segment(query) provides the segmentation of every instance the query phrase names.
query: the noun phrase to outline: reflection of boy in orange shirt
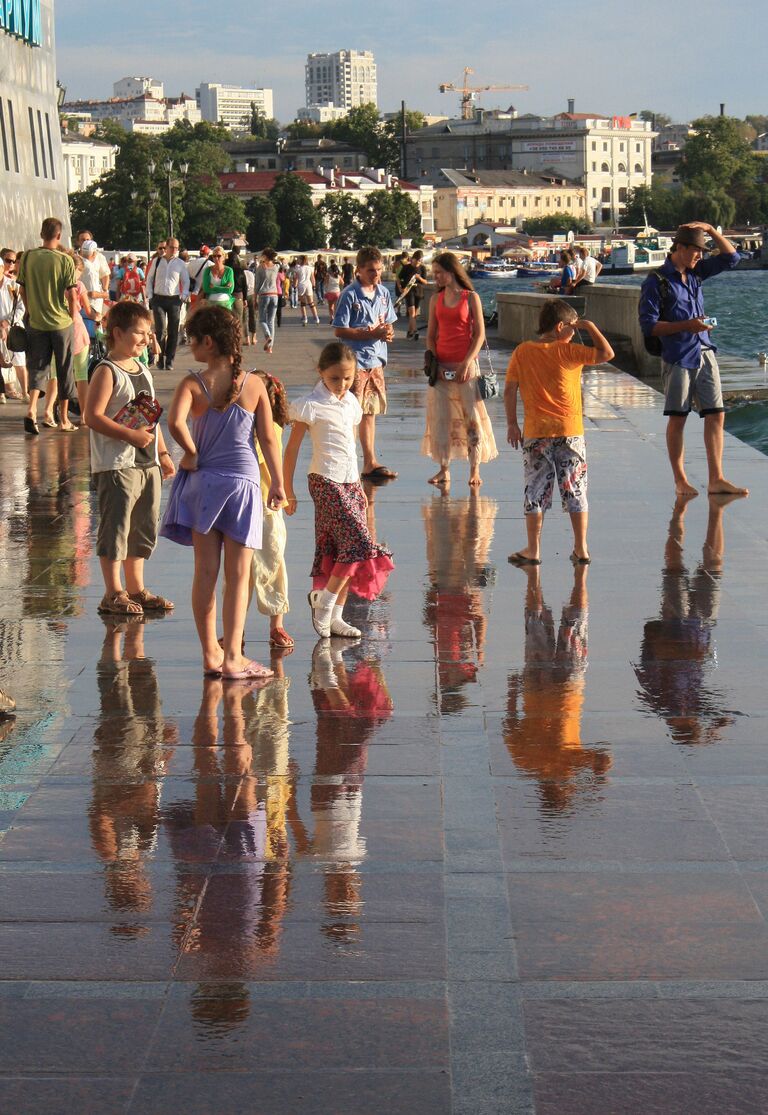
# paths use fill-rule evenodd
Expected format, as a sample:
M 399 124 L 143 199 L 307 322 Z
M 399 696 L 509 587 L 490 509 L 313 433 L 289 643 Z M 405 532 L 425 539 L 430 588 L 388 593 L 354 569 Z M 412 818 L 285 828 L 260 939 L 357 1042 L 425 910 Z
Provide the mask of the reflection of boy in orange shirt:
M 564 605 L 556 640 L 552 613 L 543 600 L 538 569 L 529 569 L 525 613 L 525 666 L 522 674 L 512 673 L 509 678 L 508 709 L 503 728 L 504 740 L 515 766 L 538 781 L 542 805 L 545 810 L 564 811 L 579 795 L 594 791 L 602 782 L 612 762 L 606 750 L 582 747 L 581 722 L 587 664 L 587 638 L 588 610 L 585 566 L 576 566 L 574 573 L 574 585 L 569 603 Z
M 508 366 L 504 396 L 508 425 L 507 440 L 516 448 L 522 446 L 525 484 L 524 506 L 528 545 L 508 557 L 510 562 L 519 566 L 540 564 L 540 541 L 544 514 L 551 506 L 555 480 L 559 489 L 564 510 L 570 514 L 574 535 L 574 549 L 570 559 L 575 563 L 588 564 L 590 560 L 586 540 L 588 516 L 587 493 L 587 469 L 581 397 L 581 374 L 584 366 L 599 364 L 611 360 L 615 352 L 593 322 L 579 320 L 574 308 L 560 298 L 546 301 L 541 310 L 537 341 L 524 342 L 515 349 Z M 577 326 L 589 333 L 593 347 L 571 343 Z M 518 389 L 524 404 L 524 432 L 516 420 Z

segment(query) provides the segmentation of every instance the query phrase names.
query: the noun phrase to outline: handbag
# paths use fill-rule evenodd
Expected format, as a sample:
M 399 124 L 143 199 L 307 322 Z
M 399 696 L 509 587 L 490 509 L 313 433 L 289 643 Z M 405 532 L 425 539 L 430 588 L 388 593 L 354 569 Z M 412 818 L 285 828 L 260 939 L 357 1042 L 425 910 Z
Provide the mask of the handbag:
M 489 370 L 479 375 L 477 381 L 479 395 L 482 401 L 486 401 L 499 395 L 499 387 L 497 374 L 493 366 L 490 350 L 486 339 L 485 344 L 485 350 L 488 361 Z
M 15 324 L 10 327 L 7 335 L 6 342 L 9 349 L 13 352 L 26 352 L 27 348 L 27 334 L 23 325 Z M 17 287 L 14 298 L 11 316 L 11 321 L 15 317 L 19 295 L 19 288 Z
M 434 387 L 439 377 L 439 363 L 435 353 L 430 350 L 426 350 L 424 356 L 424 374 L 428 377 L 428 386 Z

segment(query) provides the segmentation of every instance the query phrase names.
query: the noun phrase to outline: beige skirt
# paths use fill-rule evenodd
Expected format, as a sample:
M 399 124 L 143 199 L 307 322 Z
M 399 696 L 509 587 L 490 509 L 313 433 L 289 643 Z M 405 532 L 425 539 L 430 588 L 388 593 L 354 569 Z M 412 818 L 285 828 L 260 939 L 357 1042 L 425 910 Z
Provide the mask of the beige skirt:
M 433 387 L 427 387 L 426 426 L 421 446 L 421 453 L 441 464 L 456 459 L 473 459 L 479 464 L 493 460 L 498 454 L 491 423 L 484 403 L 480 398 L 477 383 L 479 368 L 475 361 L 472 376 L 463 383 L 445 380 L 441 375 Z

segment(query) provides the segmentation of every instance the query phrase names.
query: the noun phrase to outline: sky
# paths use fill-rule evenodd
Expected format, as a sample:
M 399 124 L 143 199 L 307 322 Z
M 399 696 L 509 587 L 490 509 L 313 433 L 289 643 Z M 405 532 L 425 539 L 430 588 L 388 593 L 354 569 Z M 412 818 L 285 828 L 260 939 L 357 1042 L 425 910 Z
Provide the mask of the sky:
M 551 113 L 567 110 L 567 98 L 574 97 L 576 111 L 620 116 L 649 108 L 681 121 L 716 112 L 724 101 L 728 115 L 768 112 L 768 98 L 762 76 L 768 17 L 762 0 L 733 0 L 727 9 L 720 0 L 642 0 L 642 5 L 616 0 L 573 0 L 569 3 L 510 0 L 411 0 L 404 2 L 337 0 L 300 1 L 229 0 L 214 7 L 209 0 L 185 0 L 182 6 L 163 0 L 131 0 L 130 4 L 105 3 L 96 11 L 81 0 L 55 0 L 58 75 L 70 99 L 104 99 L 112 94 L 112 82 L 126 75 L 146 75 L 164 81 L 166 95 L 190 94 L 203 81 L 272 87 L 276 117 L 285 124 L 304 102 L 304 65 L 308 51 L 372 50 L 378 66 L 379 110 L 393 112 L 404 98 L 409 107 L 446 115 L 458 115 L 459 96 L 438 91 L 442 82 L 461 84 L 465 65 L 474 67 L 473 84 L 528 84 L 528 91 L 485 92 L 479 102 L 486 108 L 515 106 L 519 112 Z

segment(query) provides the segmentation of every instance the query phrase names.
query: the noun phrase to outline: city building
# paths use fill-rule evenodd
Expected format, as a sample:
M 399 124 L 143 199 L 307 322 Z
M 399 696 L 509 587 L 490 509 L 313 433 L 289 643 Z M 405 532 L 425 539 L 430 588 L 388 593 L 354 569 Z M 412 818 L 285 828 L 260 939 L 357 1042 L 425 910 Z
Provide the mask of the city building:
M 147 92 L 127 98 L 112 98 L 106 101 L 91 100 L 66 102 L 62 107 L 62 113 L 73 120 L 96 123 L 108 119 L 116 120 L 127 132 L 142 132 L 148 134 L 161 134 L 169 130 L 177 121 L 186 120 L 193 124 L 199 122 L 202 118 L 195 98 L 185 93 L 176 98 L 158 98 Z M 127 82 L 145 79 L 122 79 Z
M 332 122 L 342 118 L 346 115 L 348 110 L 336 106 L 331 102 L 327 102 L 323 104 L 315 104 L 298 108 L 296 115 L 296 119 L 301 122 L 306 123 L 317 123 L 322 124 Z
M 297 171 L 314 170 L 321 167 L 338 168 L 346 172 L 361 170 L 369 160 L 364 152 L 347 144 L 326 138 L 317 138 L 294 140 L 262 140 L 254 138 L 238 140 L 224 145 L 226 151 L 232 156 L 236 170 L 245 172 L 253 170 Z
M 684 149 L 689 138 L 697 133 L 689 123 L 674 123 L 660 127 L 653 141 L 653 153 L 664 151 L 679 151 Z
M 164 100 L 164 83 L 149 77 L 131 76 L 122 78 L 113 84 L 113 97 L 122 100 L 126 100 L 146 94 L 158 100 Z
M 310 186 L 313 204 L 317 206 L 327 197 L 339 193 L 344 193 L 363 203 L 374 191 L 400 189 L 407 193 L 418 206 L 421 218 L 421 230 L 424 237 L 434 238 L 435 229 L 434 206 L 434 188 L 428 183 L 401 181 L 380 168 L 367 168 L 362 172 L 345 173 L 337 168 L 322 167 L 317 170 L 298 170 L 292 171 Z M 250 170 L 219 174 L 219 178 L 223 192 L 231 193 L 245 201 L 255 196 L 268 193 L 275 184 L 280 170 Z
M 369 51 L 343 50 L 333 53 L 308 53 L 305 69 L 305 103 L 307 107 L 330 104 L 345 111 L 357 106 L 370 103 L 377 104 L 377 72 L 373 53 Z
M 435 230 L 440 241 L 464 237 L 469 227 L 480 221 L 499 223 L 520 229 L 526 220 L 562 212 L 584 220 L 587 214 L 586 188 L 568 179 L 551 174 L 537 174 L 520 171 L 482 171 L 476 173 L 443 168 L 428 179 L 435 188 Z
M 38 245 L 42 221 L 49 216 L 60 217 L 64 226 L 64 242 L 68 242 L 70 233 L 67 195 L 58 118 L 53 0 L 28 0 L 24 3 L 0 3 L 0 223 L 5 244 L 21 250 Z
M 234 130 L 246 130 L 250 127 L 251 114 L 253 105 L 268 119 L 274 118 L 273 91 L 268 88 L 252 88 L 216 83 L 202 83 L 196 91 L 197 102 L 204 120 L 216 123 L 222 123 L 227 127 Z
M 519 116 L 512 110 L 506 113 L 478 111 L 474 120 L 453 119 L 415 131 L 406 139 L 407 173 L 411 179 L 425 178 L 444 167 L 480 173 L 491 170 L 516 170 L 563 177 L 586 188 L 586 216 L 596 224 L 617 225 L 624 210 L 629 190 L 652 183 L 651 151 L 654 134 L 650 123 L 633 117 L 575 113 L 571 102 L 568 112 L 549 117 L 530 115 Z
M 755 140 L 753 144 L 755 151 L 762 154 L 768 152 L 768 133 L 760 133 Z
M 61 139 L 66 189 L 68 193 L 89 189 L 103 175 L 114 169 L 116 156 L 120 147 L 63 129 Z

